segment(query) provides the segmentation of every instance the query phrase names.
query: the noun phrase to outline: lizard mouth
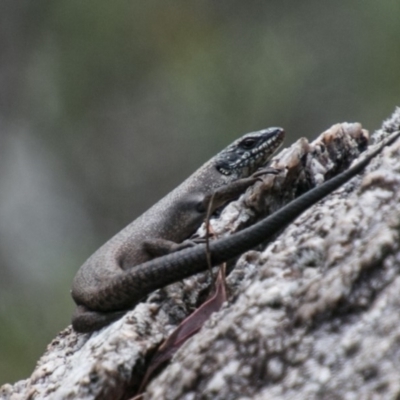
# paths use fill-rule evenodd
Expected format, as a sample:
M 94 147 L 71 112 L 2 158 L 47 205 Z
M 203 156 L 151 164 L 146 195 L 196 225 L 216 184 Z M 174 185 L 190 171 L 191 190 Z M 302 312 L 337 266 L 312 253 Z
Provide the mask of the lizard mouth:
M 270 159 L 283 142 L 285 132 L 282 128 L 274 127 L 255 132 L 248 133 L 236 141 L 224 151 L 219 154 L 216 166 L 218 171 L 224 175 L 248 176 L 260 167 L 264 166 Z
M 285 131 L 281 128 L 270 128 L 264 131 L 267 131 L 262 134 L 263 142 L 257 147 L 251 151 L 250 159 L 254 158 L 256 160 L 260 158 L 265 158 L 264 162 L 270 161 L 269 160 L 282 144 L 285 136 Z M 273 131 L 270 130 L 273 129 Z

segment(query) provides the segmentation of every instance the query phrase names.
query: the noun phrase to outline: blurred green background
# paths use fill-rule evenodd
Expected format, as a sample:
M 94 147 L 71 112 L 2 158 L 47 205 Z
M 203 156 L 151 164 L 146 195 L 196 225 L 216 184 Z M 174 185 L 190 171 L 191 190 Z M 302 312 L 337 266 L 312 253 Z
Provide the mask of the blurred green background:
M 0 384 L 27 377 L 52 338 L 69 323 L 73 305 L 69 293 L 73 275 L 86 258 L 104 242 L 177 184 L 211 156 L 242 133 L 274 125 L 283 126 L 288 132 L 287 145 L 301 135 L 312 138 L 335 122 L 359 121 L 370 130 L 376 129 L 400 102 L 400 2 L 385 0 L 341 0 L 199 1 L 157 0 L 135 1 L 73 0 L 50 1 L 1 0 L 0 8 Z

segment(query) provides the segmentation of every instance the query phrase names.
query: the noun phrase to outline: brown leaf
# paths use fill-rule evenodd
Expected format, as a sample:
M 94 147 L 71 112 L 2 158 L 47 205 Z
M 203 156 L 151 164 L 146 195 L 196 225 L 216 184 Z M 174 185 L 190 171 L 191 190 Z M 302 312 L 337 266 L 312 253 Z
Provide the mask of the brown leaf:
M 197 333 L 212 314 L 220 309 L 222 305 L 227 299 L 225 279 L 225 274 L 226 266 L 224 263 L 219 270 L 215 286 L 216 288 L 214 294 L 181 323 L 175 330 L 160 346 L 150 362 L 149 366 L 140 386 L 138 393 L 142 393 L 148 382 L 157 370 L 165 363 L 170 360 L 177 350 L 192 336 Z M 135 399 L 140 398 L 135 395 Z

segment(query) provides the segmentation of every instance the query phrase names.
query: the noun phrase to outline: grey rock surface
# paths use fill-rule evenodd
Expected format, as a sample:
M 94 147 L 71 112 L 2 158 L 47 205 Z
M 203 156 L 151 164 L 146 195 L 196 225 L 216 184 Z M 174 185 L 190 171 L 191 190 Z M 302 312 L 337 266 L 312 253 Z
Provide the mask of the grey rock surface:
M 400 142 L 396 142 L 373 161 L 364 173 L 307 211 L 270 243 L 243 255 L 227 279 L 229 300 L 219 312 L 214 314 L 197 335 L 193 337 L 177 352 L 172 361 L 148 386 L 144 399 L 391 399 L 400 396 L 400 277 L 400 254 L 398 241 L 400 221 Z M 142 377 L 151 354 L 176 326 L 197 307 L 210 283 L 209 274 L 204 273 L 157 291 L 118 322 L 91 335 L 77 334 L 69 327 L 59 334 L 49 346 L 30 378 L 12 385 L 0 387 L 0 399 L 126 399 L 132 396 Z M 219 218 L 212 221 L 212 232 L 219 236 L 232 232 L 275 210 L 298 195 L 344 169 L 366 148 L 369 134 L 358 124 L 337 124 L 311 143 L 303 139 L 279 153 L 272 164 L 283 172 L 276 176 L 267 176 L 251 188 L 237 201 L 227 206 Z M 400 109 L 397 109 L 381 130 L 372 135 L 372 144 L 400 128 Z

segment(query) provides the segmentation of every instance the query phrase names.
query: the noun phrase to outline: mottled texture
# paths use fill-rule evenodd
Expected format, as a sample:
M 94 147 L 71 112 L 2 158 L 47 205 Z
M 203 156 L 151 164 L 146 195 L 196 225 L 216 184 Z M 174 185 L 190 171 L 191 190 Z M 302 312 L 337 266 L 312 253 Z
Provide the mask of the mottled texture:
M 161 374 L 150 383 L 145 399 L 337 399 L 396 398 L 399 394 L 400 295 L 398 229 L 400 222 L 400 143 L 396 142 L 374 160 L 362 176 L 356 178 L 306 212 L 285 230 L 263 252 L 251 251 L 242 256 L 228 278 L 229 302 L 220 312 L 216 313 L 201 331 L 187 342 Z M 155 347 L 197 304 L 207 286 L 208 274 L 200 274 L 184 281 L 159 290 L 119 321 L 93 335 L 78 335 L 68 328 L 57 337 L 41 360 L 32 377 L 13 386 L 2 386 L 0 397 L 6 399 L 38 398 L 65 399 L 122 399 L 129 395 L 129 385 L 135 386 L 144 372 L 144 366 Z M 275 165 L 287 165 L 286 173 L 268 178 L 250 188 L 240 200 L 228 206 L 212 225 L 215 233 L 222 235 L 248 224 L 265 213 L 270 212 L 315 184 L 345 168 L 366 146 L 367 133 L 357 124 L 347 125 L 342 124 L 334 127 L 310 145 L 304 138 L 277 156 Z M 400 109 L 383 127 L 390 132 L 400 128 Z M 387 136 L 386 132 L 377 132 L 372 138 Z
M 252 252 L 250 260 L 246 255 L 238 263 L 247 269 L 249 263 L 253 266 L 253 275 L 242 286 L 234 302 L 214 316 L 204 329 L 179 352 L 169 367 L 149 385 L 146 399 L 345 399 L 398 398 L 400 393 L 400 279 L 398 275 L 400 266 L 399 236 L 400 216 L 400 142 L 396 142 L 373 161 L 365 174 L 357 178 L 306 212 L 261 253 Z M 400 111 L 398 108 L 390 121 L 385 123 L 385 129 L 396 130 L 400 129 Z M 378 132 L 375 136 L 380 137 L 384 132 Z

